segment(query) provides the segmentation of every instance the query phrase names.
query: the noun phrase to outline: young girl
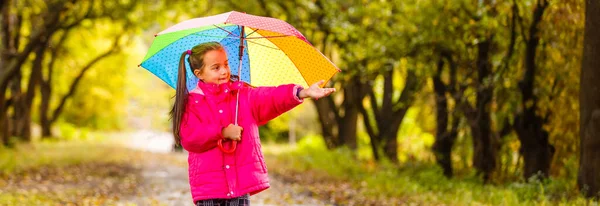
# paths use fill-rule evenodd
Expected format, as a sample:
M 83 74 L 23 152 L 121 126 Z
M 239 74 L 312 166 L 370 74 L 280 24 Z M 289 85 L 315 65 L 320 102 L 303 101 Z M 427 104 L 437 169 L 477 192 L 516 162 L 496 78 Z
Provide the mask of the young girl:
M 332 88 L 319 88 L 323 81 L 314 84 L 306 89 L 294 84 L 271 87 L 258 87 L 254 88 L 239 82 L 232 82 L 227 56 L 222 46 L 216 42 L 209 42 L 195 46 L 181 55 L 178 72 L 178 77 L 175 101 L 171 114 L 175 141 L 188 151 L 189 177 L 191 192 L 195 205 L 249 205 L 249 196 L 269 188 L 269 182 L 266 168 L 261 149 L 258 126 L 263 124 L 302 103 L 304 98 L 321 98 L 329 95 L 336 90 Z M 186 73 L 185 60 L 187 56 L 193 74 L 200 79 L 196 88 L 188 93 L 186 86 Z M 231 147 L 230 140 L 238 141 L 237 147 L 233 153 L 227 153 L 217 146 L 219 140 L 223 141 L 223 147 Z M 239 92 L 238 125 L 235 126 L 236 96 Z

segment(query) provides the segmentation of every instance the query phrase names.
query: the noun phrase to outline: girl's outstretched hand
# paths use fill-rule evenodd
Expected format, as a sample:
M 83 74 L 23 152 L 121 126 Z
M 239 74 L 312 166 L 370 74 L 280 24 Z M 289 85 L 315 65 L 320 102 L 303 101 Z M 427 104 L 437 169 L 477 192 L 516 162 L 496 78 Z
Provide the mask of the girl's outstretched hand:
M 336 91 L 336 89 L 334 88 L 320 88 L 319 85 L 323 84 L 325 80 L 320 80 L 320 81 L 312 85 L 308 88 L 302 89 L 298 95 L 301 99 L 309 97 L 310 98 L 317 99 L 328 96 L 332 93 Z

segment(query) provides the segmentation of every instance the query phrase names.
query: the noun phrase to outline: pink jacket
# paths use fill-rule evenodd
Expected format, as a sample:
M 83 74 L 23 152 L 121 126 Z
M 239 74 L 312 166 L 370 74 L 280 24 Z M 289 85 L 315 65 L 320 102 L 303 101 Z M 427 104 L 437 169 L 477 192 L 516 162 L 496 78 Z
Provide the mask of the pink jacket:
M 261 87 L 253 88 L 236 82 L 229 84 L 216 85 L 207 84 L 200 82 L 196 88 L 189 93 L 185 112 L 183 116 L 180 129 L 181 145 L 188 151 L 189 177 L 191 192 L 194 202 L 199 200 L 221 198 L 232 198 L 248 194 L 253 195 L 270 187 L 265 162 L 262 154 L 258 126 L 263 124 L 302 103 L 296 96 L 298 85 L 283 85 L 276 87 Z M 238 124 L 243 128 L 242 136 L 234 153 L 226 154 L 217 147 L 217 141 L 222 138 L 221 129 L 234 122 L 237 91 L 240 91 Z M 232 144 L 223 142 L 223 146 L 229 149 Z

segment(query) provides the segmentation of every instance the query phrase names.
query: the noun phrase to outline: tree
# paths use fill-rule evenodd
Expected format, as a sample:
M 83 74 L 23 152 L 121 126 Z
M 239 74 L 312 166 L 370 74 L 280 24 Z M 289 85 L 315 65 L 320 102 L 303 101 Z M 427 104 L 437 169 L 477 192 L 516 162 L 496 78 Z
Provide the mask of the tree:
M 444 170 L 444 174 L 450 178 L 452 174 L 451 152 L 459 130 L 461 119 L 465 119 L 472 138 L 473 150 L 472 162 L 477 171 L 482 174 L 485 181 L 489 180 L 497 165 L 497 151 L 499 147 L 497 132 L 492 128 L 497 128 L 498 122 L 493 120 L 492 116 L 495 112 L 492 108 L 494 101 L 495 82 L 494 78 L 503 68 L 492 63 L 495 58 L 504 54 L 503 49 L 512 50 L 513 45 L 506 46 L 502 44 L 503 32 L 499 24 L 501 16 L 499 10 L 510 8 L 507 3 L 494 3 L 490 1 L 481 1 L 477 4 L 467 4 L 471 1 L 461 1 L 456 3 L 444 5 L 433 10 L 440 14 L 435 19 L 432 27 L 427 27 L 427 33 L 431 32 L 430 40 L 436 57 L 430 58 L 438 60 L 437 69 L 432 71 L 430 75 L 433 81 L 433 89 L 436 101 L 436 140 L 433 146 L 434 153 L 437 161 Z M 428 25 L 430 20 L 426 19 L 420 25 Z M 512 52 L 506 52 L 506 57 L 512 56 Z M 446 64 L 449 72 L 443 72 Z
M 278 18 L 285 20 L 298 29 L 311 43 L 339 66 L 342 72 L 335 75 L 330 84 L 337 88 L 336 94 L 317 100 L 313 102 L 317 111 L 319 122 L 321 126 L 321 133 L 328 148 L 335 148 L 343 146 L 347 146 L 352 149 L 357 149 L 357 123 L 359 112 L 357 102 L 361 100 L 360 92 L 359 79 L 354 77 L 359 74 L 350 66 L 356 66 L 361 59 L 351 55 L 352 48 L 359 48 L 356 35 L 350 35 L 356 30 L 341 28 L 338 22 L 348 23 L 361 18 L 361 16 L 352 16 L 340 11 L 347 10 L 355 5 L 348 2 L 331 2 L 319 0 L 315 2 L 297 1 L 274 1 L 258 0 L 240 4 L 233 1 L 227 1 L 227 6 L 237 10 L 242 10 L 254 14 Z M 335 60 L 334 53 L 341 54 L 340 63 Z M 351 36 L 355 39 L 347 39 Z M 335 99 L 342 99 L 336 102 Z
M 42 96 L 40 118 L 44 135 L 50 135 L 49 127 L 60 113 L 61 109 L 56 109 L 52 118 L 46 116 L 51 95 L 51 80 L 53 75 L 52 68 L 56 59 L 61 57 L 56 54 L 71 30 L 76 29 L 85 21 L 91 22 L 101 19 L 111 19 L 115 21 L 128 21 L 127 15 L 134 9 L 139 1 L 131 1 L 124 3 L 88 1 L 78 2 L 64 1 L 37 1 L 33 4 L 39 5 L 40 10 L 14 1 L 3 1 L 2 30 L 3 40 L 2 44 L 3 54 L 0 59 L 4 69 L 1 74 L 0 83 L 0 95 L 4 100 L 9 93 L 8 100 L 0 102 L 0 129 L 3 143 L 7 145 L 9 136 L 16 136 L 28 142 L 31 134 L 32 108 L 39 84 Z M 29 80 L 23 79 L 26 64 L 31 53 L 35 55 L 31 63 Z M 70 95 L 76 91 L 77 87 L 73 86 L 63 100 L 68 99 Z M 45 63 L 49 56 L 48 72 L 44 72 Z M 100 55 L 97 60 L 91 62 L 96 62 L 109 55 Z M 27 41 L 19 42 L 26 36 L 30 36 Z M 58 34 L 62 34 L 60 38 L 53 38 Z M 88 70 L 83 69 L 80 77 Z M 31 28 L 22 28 L 26 24 Z M 127 26 L 123 28 L 129 29 L 134 28 Z M 22 23 L 27 20 L 29 24 Z M 17 48 L 23 48 L 20 52 Z M 21 87 L 27 85 L 26 89 Z
M 414 101 L 414 93 L 419 89 L 419 78 L 415 75 L 414 71 L 408 71 L 404 80 L 405 84 L 400 96 L 397 99 L 393 98 L 394 72 L 392 65 L 388 65 L 387 71 L 382 74 L 384 80 L 383 96 L 381 99 L 381 104 L 378 104 L 377 98 L 371 84 L 363 84 L 363 92 L 371 102 L 366 108 L 362 102 L 358 103 L 363 119 L 364 124 L 371 141 L 371 145 L 374 158 L 379 160 L 379 151 L 382 150 L 385 157 L 393 162 L 398 162 L 398 146 L 397 142 L 398 136 L 398 131 L 405 116 L 408 110 Z
M 460 116 L 457 109 L 452 110 L 449 108 L 448 101 L 451 96 L 461 96 L 457 94 L 456 65 L 448 51 L 442 51 L 438 62 L 437 69 L 434 73 L 432 78 L 433 80 L 436 106 L 436 139 L 432 148 L 436 157 L 437 162 L 441 166 L 446 177 L 453 177 L 453 170 L 451 156 L 452 148 L 456 140 L 460 121 Z M 444 83 L 441 77 L 442 71 L 446 63 L 448 64 L 450 80 L 448 84 Z M 447 127 L 450 123 L 451 127 Z
M 539 26 L 542 21 L 542 17 L 549 4 L 548 0 L 537 0 L 535 8 L 533 12 L 532 21 L 528 29 L 528 33 L 524 33 L 525 48 L 524 65 L 525 71 L 523 76 L 519 83 L 519 87 L 521 94 L 520 112 L 516 114 L 514 122 L 514 128 L 521 143 L 521 147 L 520 152 L 523 156 L 524 162 L 524 170 L 523 174 L 526 179 L 539 174 L 543 178 L 547 176 L 555 149 L 549 142 L 549 133 L 543 127 L 547 122 L 547 118 L 540 116 L 537 112 L 539 107 L 538 102 L 539 97 L 534 93 L 536 72 L 538 72 L 536 62 L 538 46 L 540 42 L 540 30 Z
M 600 54 L 600 24 L 600 2 L 592 0 L 586 0 L 584 45 L 580 85 L 580 142 L 580 162 L 578 180 L 578 186 L 585 196 L 600 198 L 600 84 L 597 83 L 600 81 L 600 60 L 598 57 Z
M 118 34 L 115 38 L 111 47 L 106 51 L 102 53 L 95 57 L 83 66 L 70 85 L 68 92 L 60 97 L 60 101 L 56 107 L 52 112 L 52 116 L 48 116 L 48 112 L 50 111 L 49 101 L 49 97 L 51 93 L 52 78 L 51 78 L 54 65 L 49 65 L 48 70 L 48 79 L 41 81 L 43 82 L 41 90 L 43 96 L 41 104 L 40 117 L 42 132 L 42 137 L 51 137 L 52 135 L 51 130 L 52 124 L 56 121 L 63 111 L 65 107 L 66 103 L 75 93 L 82 79 L 87 72 L 96 64 L 100 61 L 120 51 L 121 44 L 121 40 L 122 36 Z
M 22 125 L 16 125 L 12 127 L 13 131 L 9 130 L 10 125 L 14 125 L 15 121 L 11 123 L 8 114 L 8 107 L 11 106 L 19 105 L 13 112 L 13 120 L 21 117 L 28 112 L 22 110 L 21 104 L 23 100 L 20 89 L 21 75 L 21 68 L 31 53 L 63 25 L 60 22 L 61 13 L 67 9 L 68 3 L 62 2 L 53 2 L 46 5 L 47 9 L 53 12 L 43 12 L 40 14 L 33 13 L 25 18 L 31 19 L 44 20 L 42 21 L 35 21 L 31 28 L 29 38 L 24 44 L 23 49 L 19 50 L 21 42 L 18 40 L 22 38 L 22 29 L 23 9 L 16 8 L 17 3 L 9 0 L 3 2 L 2 22 L 1 33 L 3 39 L 0 60 L 3 69 L 0 73 L 0 98 L 3 98 L 0 102 L 0 135 L 4 145 L 10 144 L 8 138 L 15 132 L 22 131 L 25 129 L 18 129 Z M 11 96 L 6 100 L 8 86 L 12 81 Z M 18 124 L 24 121 L 17 121 Z

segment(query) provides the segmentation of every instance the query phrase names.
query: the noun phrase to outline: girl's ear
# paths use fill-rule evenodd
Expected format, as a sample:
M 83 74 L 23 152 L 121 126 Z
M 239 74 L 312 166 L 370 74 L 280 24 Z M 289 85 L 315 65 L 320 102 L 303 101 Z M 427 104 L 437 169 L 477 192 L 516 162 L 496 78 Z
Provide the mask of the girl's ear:
M 199 78 L 200 78 L 200 75 L 201 73 L 199 69 L 195 69 L 197 70 L 193 70 L 194 75 Z

